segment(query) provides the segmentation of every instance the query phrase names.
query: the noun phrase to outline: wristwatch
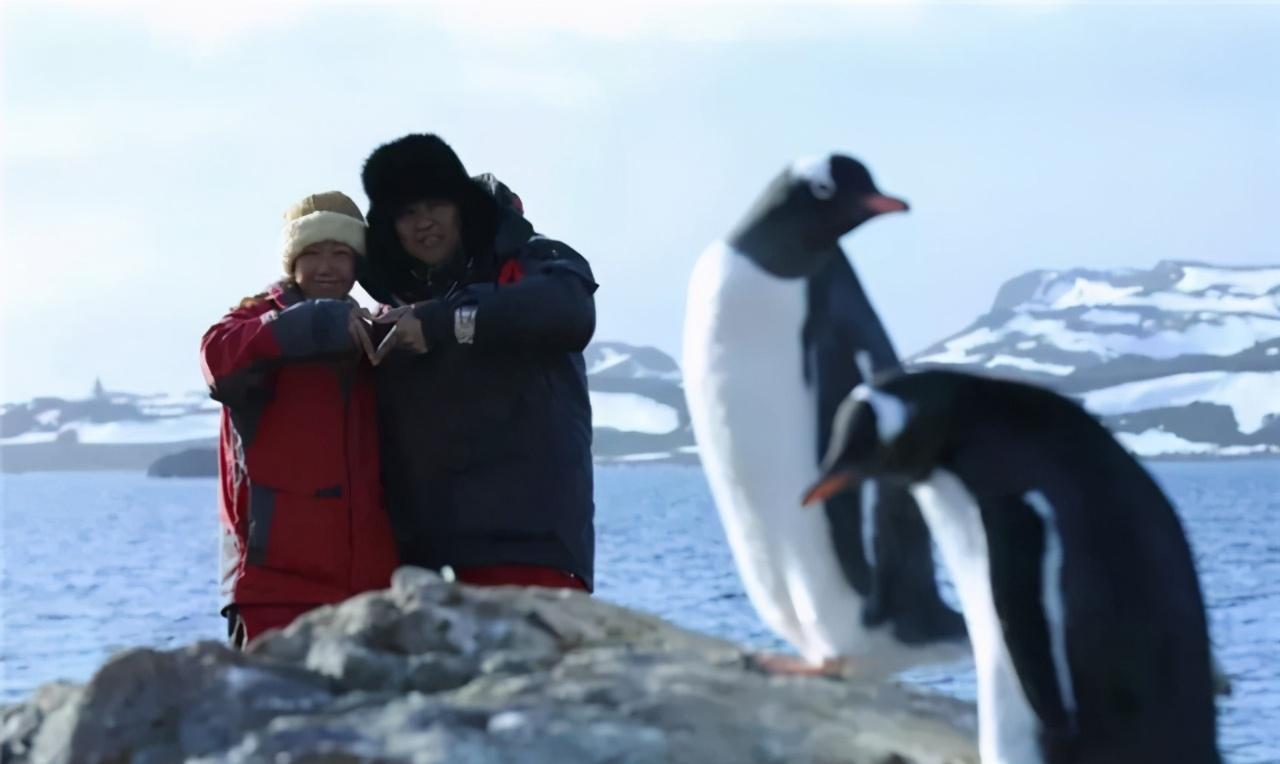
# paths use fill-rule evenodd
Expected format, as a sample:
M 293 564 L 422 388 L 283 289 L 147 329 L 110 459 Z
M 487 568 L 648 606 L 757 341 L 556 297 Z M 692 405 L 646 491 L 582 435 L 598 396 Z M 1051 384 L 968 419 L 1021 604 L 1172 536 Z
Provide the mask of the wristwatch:
M 456 308 L 454 315 L 454 330 L 455 338 L 458 344 L 473 344 L 475 331 L 477 308 L 473 305 Z

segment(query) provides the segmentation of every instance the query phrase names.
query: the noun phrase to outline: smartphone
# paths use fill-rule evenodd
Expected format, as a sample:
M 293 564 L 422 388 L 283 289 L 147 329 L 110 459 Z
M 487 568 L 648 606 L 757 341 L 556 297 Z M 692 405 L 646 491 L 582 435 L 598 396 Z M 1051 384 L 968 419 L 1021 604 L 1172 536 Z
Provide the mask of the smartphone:
M 392 345 L 398 329 L 399 324 L 393 324 L 389 330 L 379 343 L 375 351 L 376 357 L 381 357 L 388 348 Z

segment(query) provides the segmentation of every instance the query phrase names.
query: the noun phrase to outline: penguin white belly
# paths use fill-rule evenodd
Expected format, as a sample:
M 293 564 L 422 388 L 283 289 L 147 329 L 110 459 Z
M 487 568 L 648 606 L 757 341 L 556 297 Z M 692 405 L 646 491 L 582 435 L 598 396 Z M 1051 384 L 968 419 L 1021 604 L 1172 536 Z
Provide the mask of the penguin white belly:
M 974 655 L 977 683 L 980 758 L 984 764 L 1042 764 L 1043 756 L 1038 741 L 1040 724 L 1024 693 L 1008 651 L 995 607 L 990 578 L 987 539 L 977 503 L 959 479 L 947 470 L 937 469 L 924 481 L 913 485 L 911 489 L 957 589 Z
M 824 511 L 800 506 L 803 493 L 818 477 L 816 409 L 813 393 L 804 380 L 802 331 L 807 312 L 806 281 L 775 278 L 726 245 L 718 243 L 702 254 L 690 281 L 684 338 L 683 371 L 692 424 L 705 472 L 746 591 L 763 620 L 809 661 L 865 653 L 870 649 L 861 620 L 862 600 L 841 571 Z

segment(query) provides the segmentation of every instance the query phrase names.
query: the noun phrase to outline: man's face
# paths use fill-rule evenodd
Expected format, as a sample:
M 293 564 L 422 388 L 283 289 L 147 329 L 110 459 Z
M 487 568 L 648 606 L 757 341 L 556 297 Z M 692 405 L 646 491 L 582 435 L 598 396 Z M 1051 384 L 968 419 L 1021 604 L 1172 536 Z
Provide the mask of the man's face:
M 306 298 L 326 298 L 339 299 L 347 296 L 355 283 L 355 253 L 349 246 L 333 241 L 325 241 L 307 246 L 295 261 L 293 268 L 294 278 Z
M 458 250 L 461 242 L 460 217 L 458 206 L 449 200 L 427 199 L 415 202 L 404 207 L 396 217 L 395 228 L 401 245 L 411 256 L 429 266 L 437 266 L 449 260 Z

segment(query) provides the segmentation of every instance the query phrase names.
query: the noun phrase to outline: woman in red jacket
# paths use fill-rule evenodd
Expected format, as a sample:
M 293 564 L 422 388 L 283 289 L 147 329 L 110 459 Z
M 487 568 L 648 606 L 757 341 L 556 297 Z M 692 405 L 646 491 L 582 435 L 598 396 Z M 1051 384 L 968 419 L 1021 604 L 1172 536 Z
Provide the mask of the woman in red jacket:
M 206 332 L 201 343 L 202 368 L 213 398 L 223 403 L 219 456 L 220 506 L 223 533 L 222 600 L 232 642 L 239 647 L 267 629 L 283 627 L 310 608 L 343 600 L 362 591 L 387 587 L 398 558 L 382 498 L 376 411 L 368 336 L 358 305 L 348 296 L 355 279 L 355 258 L 365 252 L 365 223 L 355 202 L 339 192 L 310 195 L 285 213 L 283 262 L 286 278 L 264 293 L 247 299 Z

